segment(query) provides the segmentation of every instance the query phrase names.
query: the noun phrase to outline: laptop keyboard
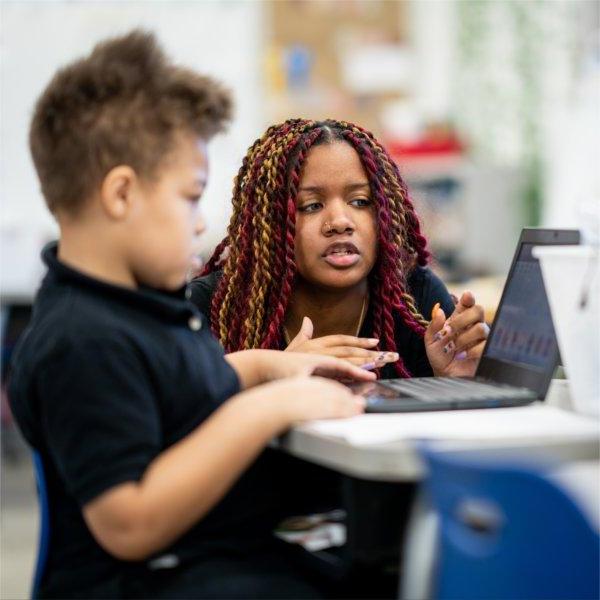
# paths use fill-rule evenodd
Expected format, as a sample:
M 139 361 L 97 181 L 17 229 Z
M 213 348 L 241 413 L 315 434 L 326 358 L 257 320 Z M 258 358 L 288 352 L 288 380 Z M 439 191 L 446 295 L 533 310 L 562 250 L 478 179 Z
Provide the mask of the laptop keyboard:
M 425 378 L 418 378 L 391 380 L 380 380 L 378 383 L 384 386 L 427 402 L 445 402 L 449 400 L 473 400 L 530 398 L 534 395 L 532 391 L 526 388 L 520 388 L 507 385 L 487 383 L 473 379 L 469 380 L 459 378 L 441 377 L 427 377 Z

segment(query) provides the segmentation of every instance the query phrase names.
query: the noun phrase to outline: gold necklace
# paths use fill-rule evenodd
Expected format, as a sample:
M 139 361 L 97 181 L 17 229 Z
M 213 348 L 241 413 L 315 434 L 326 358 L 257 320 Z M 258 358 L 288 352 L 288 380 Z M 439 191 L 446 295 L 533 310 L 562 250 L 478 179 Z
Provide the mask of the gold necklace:
M 354 337 L 358 337 L 364 320 L 368 296 L 368 292 L 363 298 L 361 309 Z M 284 324 L 283 329 L 284 339 L 287 345 L 289 345 L 291 341 L 287 328 Z

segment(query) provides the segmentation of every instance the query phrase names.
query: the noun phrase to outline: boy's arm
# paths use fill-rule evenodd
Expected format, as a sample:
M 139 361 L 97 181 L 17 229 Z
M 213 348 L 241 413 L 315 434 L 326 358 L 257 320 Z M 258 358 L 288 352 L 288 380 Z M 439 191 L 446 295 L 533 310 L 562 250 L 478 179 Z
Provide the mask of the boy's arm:
M 239 380 L 241 389 L 244 390 L 266 382 L 266 377 L 264 373 L 264 362 L 262 354 L 265 351 L 249 350 L 245 350 L 226 354 L 224 358 L 236 372 Z
M 268 384 L 233 397 L 188 436 L 159 455 L 149 466 L 140 482 L 128 482 L 110 489 L 85 505 L 83 511 L 85 520 L 99 543 L 110 553 L 123 560 L 142 560 L 172 543 L 210 510 L 226 493 L 243 471 L 273 437 L 298 420 L 349 416 L 359 413 L 364 405 L 339 384 L 314 377 L 298 377 Z
M 253 349 L 226 354 L 224 357 L 237 373 L 242 389 L 247 389 L 263 383 L 286 377 L 315 374 L 341 379 L 345 378 L 360 381 L 369 381 L 376 378 L 373 374 L 347 362 L 333 357 L 318 354 L 298 353 L 290 353 L 274 350 L 263 350 Z

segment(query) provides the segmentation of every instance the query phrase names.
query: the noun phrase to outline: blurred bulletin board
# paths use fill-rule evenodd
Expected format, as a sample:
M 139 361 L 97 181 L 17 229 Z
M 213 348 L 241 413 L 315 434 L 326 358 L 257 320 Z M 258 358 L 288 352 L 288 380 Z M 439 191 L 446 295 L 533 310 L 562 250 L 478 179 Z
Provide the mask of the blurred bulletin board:
M 329 117 L 352 121 L 370 129 L 377 135 L 383 134 L 380 116 L 386 105 L 405 96 L 408 87 L 409 56 L 406 48 L 407 26 L 406 3 L 386 0 L 289 0 L 266 2 L 267 41 L 265 67 L 267 86 L 267 119 L 272 123 L 295 117 L 321 119 Z

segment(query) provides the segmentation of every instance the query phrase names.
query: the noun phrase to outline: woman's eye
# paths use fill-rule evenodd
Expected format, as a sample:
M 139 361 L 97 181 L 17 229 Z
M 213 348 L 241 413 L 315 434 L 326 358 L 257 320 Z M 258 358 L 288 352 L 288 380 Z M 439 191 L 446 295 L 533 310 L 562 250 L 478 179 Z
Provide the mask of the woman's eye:
M 310 202 L 312 203 L 308 203 L 304 204 L 298 208 L 299 212 L 309 213 L 317 211 L 321 206 L 321 203 L 317 202 Z
M 365 207 L 370 206 L 372 202 L 369 198 L 355 198 L 357 199 L 353 199 L 350 203 L 355 206 L 360 207 Z

